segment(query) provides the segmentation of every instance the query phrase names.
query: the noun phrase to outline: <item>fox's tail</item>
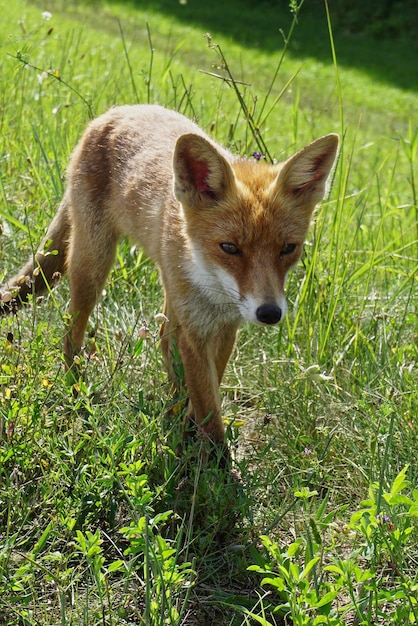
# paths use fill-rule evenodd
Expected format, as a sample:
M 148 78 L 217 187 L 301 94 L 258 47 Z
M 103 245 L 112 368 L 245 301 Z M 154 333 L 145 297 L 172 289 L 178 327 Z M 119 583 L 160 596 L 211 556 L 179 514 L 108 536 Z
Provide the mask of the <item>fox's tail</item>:
M 50 225 L 44 238 L 36 253 L 29 260 L 25 266 L 21 269 L 0 288 L 0 315 L 13 311 L 26 302 L 30 294 L 39 295 L 49 287 L 53 287 L 65 271 L 70 232 L 69 206 L 65 195 L 54 218 Z

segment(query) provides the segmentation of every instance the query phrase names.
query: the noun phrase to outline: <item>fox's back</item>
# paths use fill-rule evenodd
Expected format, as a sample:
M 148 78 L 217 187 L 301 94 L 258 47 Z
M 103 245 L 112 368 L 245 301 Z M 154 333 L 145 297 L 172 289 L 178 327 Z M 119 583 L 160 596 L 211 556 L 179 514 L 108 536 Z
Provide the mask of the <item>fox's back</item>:
M 172 221 L 176 219 L 178 205 L 173 194 L 173 154 L 177 140 L 182 134 L 193 133 L 209 139 L 195 123 L 178 113 L 156 105 L 127 105 L 114 108 L 90 123 L 73 155 L 68 174 L 69 203 L 72 211 L 83 211 L 83 218 L 88 220 L 107 219 L 111 222 L 117 236 L 128 235 L 143 246 L 148 254 L 154 258 L 158 254 L 156 238 L 161 235 L 165 213 L 170 212 Z

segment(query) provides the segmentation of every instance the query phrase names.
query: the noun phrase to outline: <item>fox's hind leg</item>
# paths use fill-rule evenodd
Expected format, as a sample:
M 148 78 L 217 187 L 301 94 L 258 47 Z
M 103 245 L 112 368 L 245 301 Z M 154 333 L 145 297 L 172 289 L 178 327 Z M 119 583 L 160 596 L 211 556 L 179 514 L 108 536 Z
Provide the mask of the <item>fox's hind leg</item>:
M 99 220 L 93 221 L 86 211 L 86 215 L 79 214 L 74 217 L 68 255 L 67 270 L 70 287 L 70 301 L 69 312 L 70 318 L 67 332 L 64 342 L 64 350 L 67 368 L 72 368 L 74 356 L 81 350 L 89 317 L 102 292 L 106 280 L 114 261 L 118 237 L 100 213 L 96 213 L 95 217 L 99 216 Z

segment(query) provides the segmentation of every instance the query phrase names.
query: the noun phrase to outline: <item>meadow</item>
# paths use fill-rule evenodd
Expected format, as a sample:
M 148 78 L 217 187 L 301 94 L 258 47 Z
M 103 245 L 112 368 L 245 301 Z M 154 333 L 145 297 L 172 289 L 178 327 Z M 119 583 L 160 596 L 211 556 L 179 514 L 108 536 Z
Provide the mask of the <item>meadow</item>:
M 157 102 L 192 117 L 219 142 L 250 158 L 255 150 L 280 161 L 323 133 L 339 132 L 342 147 L 330 194 L 318 210 L 300 262 L 287 283 L 289 313 L 283 324 L 274 328 L 243 327 L 222 387 L 224 415 L 234 470 L 227 474 L 214 463 L 202 461 L 198 442 L 177 455 L 185 397 L 173 397 L 159 351 L 157 320 L 163 304 L 157 271 L 140 251 L 124 240 L 99 304 L 91 318 L 76 395 L 66 382 L 61 351 L 69 292 L 65 277 L 57 288 L 15 315 L 0 318 L 0 624 L 9 626 L 178 625 L 196 626 L 261 624 L 398 626 L 418 623 L 417 307 L 418 227 L 418 100 L 417 45 L 408 34 L 408 23 L 396 38 L 351 32 L 325 2 L 218 2 L 107 2 L 0 0 L 1 161 L 0 174 L 0 285 L 34 252 L 61 199 L 69 156 L 88 121 L 116 103 Z

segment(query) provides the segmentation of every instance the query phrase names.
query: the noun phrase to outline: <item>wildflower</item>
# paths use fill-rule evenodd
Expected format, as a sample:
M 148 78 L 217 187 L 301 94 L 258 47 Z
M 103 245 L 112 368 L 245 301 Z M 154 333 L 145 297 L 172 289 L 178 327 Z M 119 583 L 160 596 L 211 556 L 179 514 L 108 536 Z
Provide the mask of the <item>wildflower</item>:
M 42 14 L 42 19 L 46 20 L 44 21 L 49 21 L 52 17 L 52 13 L 48 11 L 43 11 Z
M 141 339 L 145 339 L 149 333 L 149 328 L 146 321 L 144 320 L 143 319 L 142 325 L 138 332 L 139 336 Z
M 16 284 L 19 286 L 25 285 L 29 287 L 31 284 L 31 280 L 30 276 L 22 275 L 17 279 Z
M 40 85 L 47 79 L 49 75 L 47 71 L 43 71 L 42 73 L 37 75 L 38 82 Z
M 11 299 L 12 301 L 13 296 L 11 292 L 7 291 L 1 294 L 1 302 L 5 303 L 10 302 Z
M 332 380 L 332 376 L 328 376 L 320 372 L 320 368 L 318 364 L 314 364 L 310 366 L 304 371 L 304 374 L 312 380 L 319 382 L 321 381 L 325 381 Z
M 252 157 L 259 161 L 264 158 L 264 155 L 260 152 L 254 151 Z
M 169 321 L 167 317 L 164 313 L 157 313 L 154 317 L 154 319 L 157 324 L 161 324 L 164 322 L 165 322 Z

